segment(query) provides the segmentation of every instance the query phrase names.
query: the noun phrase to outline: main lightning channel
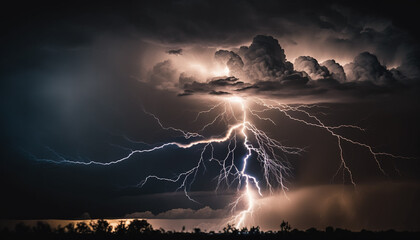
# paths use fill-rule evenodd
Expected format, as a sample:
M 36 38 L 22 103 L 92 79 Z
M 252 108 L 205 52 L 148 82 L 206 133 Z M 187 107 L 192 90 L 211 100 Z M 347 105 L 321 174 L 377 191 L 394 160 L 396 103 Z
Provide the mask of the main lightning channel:
M 138 154 L 153 152 L 172 146 L 184 149 L 188 149 L 199 145 L 203 146 L 199 159 L 193 167 L 179 174 L 173 178 L 164 177 L 156 175 L 149 175 L 137 185 L 141 187 L 152 179 L 166 182 L 179 183 L 177 190 L 183 190 L 187 198 L 192 201 L 198 202 L 188 194 L 188 189 L 196 179 L 198 171 L 202 168 L 206 169 L 206 161 L 217 163 L 220 167 L 219 175 L 215 178 L 217 182 L 216 190 L 224 183 L 230 188 L 235 182 L 239 194 L 235 201 L 231 203 L 233 216 L 230 220 L 238 228 L 245 226 L 247 218 L 252 215 L 257 204 L 257 199 L 263 196 L 262 181 L 271 194 L 275 189 L 280 188 L 287 198 L 287 177 L 290 176 L 291 167 L 287 159 L 287 155 L 300 155 L 304 150 L 303 148 L 287 146 L 272 138 L 265 132 L 256 127 L 250 120 L 247 113 L 251 116 L 261 121 L 266 121 L 276 126 L 276 122 L 272 119 L 263 115 L 265 112 L 274 111 L 282 114 L 288 119 L 309 126 L 323 129 L 336 139 L 339 152 L 340 165 L 334 177 L 343 169 L 343 176 L 346 172 L 350 181 L 356 188 L 356 182 L 353 177 L 353 173 L 344 157 L 342 141 L 367 149 L 371 154 L 379 169 L 383 174 L 387 175 L 379 160 L 380 155 L 395 158 L 408 158 L 388 153 L 374 151 L 372 146 L 339 134 L 336 130 L 347 128 L 359 131 L 366 131 L 357 125 L 342 125 L 332 126 L 324 124 L 317 116 L 311 113 L 308 109 L 323 107 L 316 105 L 289 105 L 257 98 L 248 99 L 236 96 L 227 98 L 207 110 L 199 112 L 193 122 L 197 122 L 204 115 L 218 112 L 215 117 L 209 119 L 198 132 L 189 132 L 178 128 L 165 126 L 157 116 L 146 111 L 144 112 L 154 118 L 163 130 L 179 132 L 189 143 L 169 142 L 145 149 L 131 150 L 126 156 L 110 162 L 84 161 L 69 160 L 54 152 L 55 155 L 59 156 L 59 160 L 42 159 L 37 160 L 63 164 L 98 165 L 109 166 L 123 162 Z M 209 127 L 221 122 L 229 127 L 222 136 L 206 138 L 202 132 Z M 248 173 L 250 162 L 256 160 L 262 167 L 262 180 Z M 216 143 L 228 143 L 227 150 L 224 158 L 216 158 L 214 152 Z M 240 139 L 245 151 L 244 155 L 241 159 L 241 167 L 235 164 L 235 155 Z M 247 103 L 251 103 L 262 108 L 259 110 L 250 108 Z M 235 211 L 242 202 L 246 206 L 243 210 Z M 238 106 L 242 115 L 238 117 L 234 109 Z M 303 114 L 307 119 L 300 117 L 295 113 Z M 210 153 L 210 157 L 206 157 L 206 152 Z M 234 124 L 230 124 L 233 120 Z

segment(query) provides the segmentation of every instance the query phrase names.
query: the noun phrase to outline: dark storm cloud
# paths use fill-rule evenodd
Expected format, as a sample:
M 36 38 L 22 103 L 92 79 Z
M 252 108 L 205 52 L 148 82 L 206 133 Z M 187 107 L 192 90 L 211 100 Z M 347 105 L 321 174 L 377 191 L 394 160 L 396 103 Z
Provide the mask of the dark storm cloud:
M 299 71 L 303 71 L 307 73 L 312 80 L 315 80 L 328 78 L 332 77 L 327 67 L 321 66 L 316 59 L 313 58 L 308 56 L 302 56 L 297 58 L 296 58 L 293 66 L 294 66 L 295 70 Z
M 213 79 L 205 83 L 195 82 L 189 84 L 185 84 L 183 88 L 197 92 L 208 92 L 214 89 L 224 89 L 223 92 L 234 91 L 243 91 L 249 89 L 258 89 L 262 91 L 279 89 L 285 87 L 294 87 L 304 85 L 308 82 L 308 78 L 303 74 L 293 70 L 293 64 L 287 61 L 283 50 L 276 39 L 271 36 L 258 35 L 254 37 L 250 46 L 242 46 L 237 53 L 232 51 L 220 50 L 215 53 L 216 60 L 221 61 L 229 67 L 233 67 L 232 74 L 240 78 L 233 77 L 218 79 Z M 237 80 L 244 79 L 245 83 Z
M 399 65 L 406 55 L 417 47 L 417 37 L 412 23 L 416 21 L 415 14 L 397 14 L 408 10 L 405 6 L 413 3 L 407 2 L 399 4 L 393 4 L 387 1 L 380 4 L 368 3 L 357 1 L 345 2 L 321 1 L 316 2 L 302 1 L 226 1 L 211 3 L 207 1 L 171 1 L 158 7 L 152 2 L 144 3 L 134 6 L 130 9 L 125 9 L 119 17 L 131 23 L 145 38 L 161 43 L 171 45 L 201 44 L 215 46 L 233 46 L 246 43 L 254 36 L 258 34 L 271 34 L 286 46 L 291 61 L 301 55 L 308 55 L 323 61 L 329 58 L 342 58 L 349 60 L 362 51 L 368 51 L 376 55 L 388 66 Z M 376 11 L 366 11 L 359 6 L 366 6 Z
M 213 90 L 208 93 L 211 95 L 230 95 L 230 93 L 229 92 L 219 91 L 215 91 Z
M 169 1 L 164 4 L 158 4 L 151 2 L 134 3 L 130 6 L 111 7 L 108 3 L 83 7 L 77 4 L 72 5 L 75 11 L 81 9 L 90 14 L 82 14 L 76 18 L 71 12 L 60 7 L 55 11 L 42 16 L 36 16 L 32 22 L 18 21 L 18 24 L 29 30 L 19 32 L 15 29 L 7 28 L 11 35 L 23 39 L 31 39 L 29 44 L 23 44 L 22 40 L 10 39 L 12 46 L 19 42 L 27 48 L 40 45 L 48 49 L 61 49 L 53 47 L 61 43 L 74 49 L 92 43 L 94 36 L 117 30 L 128 37 L 137 37 L 164 44 L 189 44 L 218 46 L 223 45 L 230 46 L 247 42 L 256 34 L 267 33 L 274 36 L 274 40 L 262 39 L 254 41 L 250 46 L 240 49 L 236 52 L 241 56 L 241 61 L 235 56 L 225 60 L 233 75 L 241 79 L 240 69 L 250 77 L 258 81 L 273 80 L 270 78 L 282 76 L 285 70 L 292 70 L 291 65 L 284 59 L 284 48 L 279 48 L 272 42 L 276 39 L 288 46 L 291 41 L 293 46 L 308 50 L 310 57 L 312 50 L 320 49 L 328 54 L 350 55 L 341 51 L 347 50 L 354 54 L 367 50 L 378 56 L 382 63 L 395 63 L 394 58 L 400 58 L 403 63 L 399 69 L 402 74 L 409 77 L 418 74 L 418 55 L 410 54 L 416 47 L 416 35 L 408 23 L 412 22 L 410 13 L 400 17 L 388 13 L 396 13 L 403 4 L 395 6 L 387 2 L 375 6 L 379 11 L 366 13 L 359 8 L 360 2 L 333 3 L 329 1 L 310 3 L 303 1 L 284 2 L 280 1 L 265 1 L 261 3 L 254 1 L 247 1 L 239 3 L 235 1 L 223 1 L 222 7 L 205 1 L 190 2 L 180 1 Z M 170 82 L 172 77 L 169 69 L 165 69 L 165 74 L 155 73 L 154 80 L 163 84 L 161 88 L 177 86 Z M 57 17 L 53 25 L 46 22 L 47 17 Z M 307 48 L 308 44 L 304 39 L 310 39 L 311 49 Z M 336 80 L 342 82 L 342 76 L 337 75 Z M 167 53 L 172 53 L 181 49 L 171 49 Z M 221 13 L 215 18 L 213 12 Z M 179 15 L 189 16 L 185 18 L 178 18 Z M 225 51 L 231 54 L 237 54 L 232 51 Z M 103 23 L 112 23 L 105 26 Z
M 265 80 L 281 80 L 282 76 L 287 74 L 293 70 L 293 66 L 290 62 L 286 61 L 286 57 L 284 53 L 284 49 L 282 49 L 278 42 L 278 40 L 270 36 L 257 35 L 253 39 L 252 44 L 248 47 L 243 45 L 239 50 L 239 54 L 244 60 L 244 71 L 249 79 L 252 81 Z
M 310 46 L 314 51 L 326 51 L 330 54 L 337 54 L 367 51 L 371 51 L 389 63 L 393 63 L 395 58 L 399 58 L 412 50 L 412 46 L 416 44 L 416 28 L 412 28 L 416 17 L 412 1 L 403 1 L 400 5 L 387 1 L 378 4 L 359 1 L 350 1 L 338 3 L 334 1 L 277 1 L 273 0 L 263 1 L 249 0 L 251 1 L 158 1 L 144 1 L 118 5 L 106 1 L 100 4 L 73 3 L 66 6 L 47 6 L 41 9 L 45 14 L 34 15 L 29 9 L 38 9 L 37 5 L 28 4 L 28 14 L 18 6 L 12 7 L 10 12 L 16 12 L 11 20 L 19 25 L 12 28 L 10 24 L 4 28 L 9 32 L 32 36 L 33 41 L 42 43 L 74 40 L 76 44 L 81 41 L 89 41 L 92 35 L 104 32 L 132 32 L 130 37 L 137 36 L 163 44 L 173 45 L 202 44 L 216 46 L 229 46 L 247 43 L 249 39 L 258 34 L 272 34 L 283 43 L 292 43 L 298 47 L 303 47 L 309 51 Z M 375 9 L 375 11 L 368 11 L 359 6 L 369 6 L 365 9 Z M 311 52 L 299 55 L 314 55 Z M 311 47 L 306 41 L 310 37 Z M 31 22 L 25 21 L 30 16 Z M 55 19 L 53 23 L 48 19 Z M 324 47 L 321 43 L 327 43 Z
M 413 9 L 408 10 L 406 4 L 413 5 L 408 1 L 398 4 L 386 1 L 379 4 L 356 1 L 338 3 L 334 1 L 272 1 L 217 1 L 213 2 L 203 1 L 169 1 L 159 6 L 154 2 L 140 3 L 136 4 L 124 13 L 137 28 L 145 32 L 148 37 L 166 43 L 201 43 L 213 45 L 235 45 L 244 43 L 257 34 L 275 32 L 277 37 L 285 41 L 302 43 L 301 35 L 310 34 L 326 38 L 331 48 L 343 48 L 359 51 L 368 50 L 376 52 L 383 58 L 387 60 L 394 57 L 402 46 L 401 40 L 405 44 L 409 43 L 414 31 L 408 33 L 399 29 L 410 30 L 414 29 L 410 23 L 415 22 L 415 13 Z M 359 8 L 366 5 L 366 9 L 375 9 L 375 11 L 369 11 Z M 396 13 L 411 11 L 403 16 Z
M 346 77 L 344 70 L 344 68 L 338 63 L 335 60 L 331 59 L 332 60 L 328 60 L 322 63 L 321 64 L 321 65 L 326 67 L 329 71 L 330 72 L 332 77 L 340 82 L 344 82 L 347 80 Z
M 391 84 L 396 81 L 393 77 L 392 73 L 388 70 L 387 70 L 385 66 L 381 65 L 376 56 L 368 52 L 364 52 L 356 56 L 354 60 L 350 63 L 344 66 L 344 69 L 346 73 L 346 77 L 349 81 L 358 82 L 362 81 L 371 82 L 377 85 L 384 85 Z
M 248 86 L 251 84 L 246 84 L 241 81 L 237 81 L 240 79 L 233 77 L 229 77 L 225 78 L 214 78 L 205 83 L 194 81 L 190 83 L 185 83 L 183 87 L 184 91 L 184 94 L 203 93 L 208 93 L 212 95 L 221 95 L 230 94 L 227 90 L 233 90 L 244 86 Z M 226 90 L 226 91 L 222 91 L 222 90 Z
M 237 81 L 240 79 L 233 77 L 228 77 L 226 78 L 216 78 L 209 81 L 209 83 L 210 85 L 223 87 L 228 86 L 234 86 L 241 85 L 244 83 L 240 81 Z
M 181 96 L 190 95 L 194 93 L 208 93 L 214 95 L 220 95 L 238 93 L 249 95 L 270 95 L 282 98 L 298 98 L 302 96 L 308 98 L 313 95 L 316 100 L 321 96 L 323 101 L 341 101 L 345 99 L 355 99 L 361 96 L 367 96 L 394 92 L 403 89 L 407 78 L 399 69 L 389 69 L 381 64 L 376 56 L 368 52 L 363 52 L 356 56 L 353 61 L 343 67 L 333 59 L 328 60 L 321 64 L 314 58 L 309 56 L 301 56 L 295 59 L 294 65 L 287 61 L 284 51 L 277 40 L 270 36 L 259 35 L 254 37 L 250 46 L 242 46 L 236 51 L 219 50 L 215 52 L 215 60 L 225 64 L 233 69 L 230 73 L 232 77 L 227 78 L 211 79 L 203 82 L 181 73 L 179 80 L 181 89 L 185 91 Z
M 227 217 L 229 213 L 229 211 L 225 209 L 213 209 L 207 206 L 196 210 L 188 208 L 187 209 L 181 208 L 173 209 L 157 214 L 156 215 L 149 211 L 143 212 L 138 212 L 127 214 L 123 217 L 128 218 L 146 218 L 155 219 L 153 218 L 160 219 L 209 219 L 216 218 L 221 219 Z
M 254 89 L 256 95 L 261 91 L 269 92 L 274 95 L 285 97 L 295 97 L 301 95 L 309 96 L 313 94 L 315 99 L 322 94 L 323 99 L 327 101 L 341 101 L 343 98 L 356 99 L 361 96 L 374 96 L 378 94 L 393 93 L 409 88 L 402 83 L 403 75 L 397 75 L 396 70 L 389 70 L 384 66 L 380 64 L 376 56 L 370 53 L 364 52 L 355 57 L 353 61 L 343 67 L 337 64 L 333 59 L 323 63 L 324 66 L 320 65 L 317 60 L 311 57 L 305 56 L 297 58 L 294 65 L 295 70 L 302 71 L 301 73 L 297 72 L 286 77 L 281 81 L 259 81 L 253 85 L 259 88 Z
M 308 81 L 302 74 L 294 71 L 293 66 L 290 62 L 286 61 L 286 57 L 283 50 L 276 39 L 271 36 L 258 35 L 254 37 L 250 46 L 242 46 L 237 53 L 232 51 L 222 50 L 215 52 L 215 60 L 226 64 L 232 72 L 233 77 L 218 79 L 213 79 L 204 83 L 196 82 L 185 84 L 183 88 L 197 92 L 208 92 L 216 88 L 224 88 L 226 93 L 229 90 L 243 90 L 248 88 L 252 83 L 269 81 L 275 84 L 278 82 L 280 86 L 294 86 L 304 84 Z M 245 79 L 242 81 L 237 81 L 240 79 Z M 247 80 L 247 83 L 242 82 Z
M 170 49 L 172 50 L 168 50 L 167 53 L 169 54 L 178 55 L 182 55 L 182 49 Z

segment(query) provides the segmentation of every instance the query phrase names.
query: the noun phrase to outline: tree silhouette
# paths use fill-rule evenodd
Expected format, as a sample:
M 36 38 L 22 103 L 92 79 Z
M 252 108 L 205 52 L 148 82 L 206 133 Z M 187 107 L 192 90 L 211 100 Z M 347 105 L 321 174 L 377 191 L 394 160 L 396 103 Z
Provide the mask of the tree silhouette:
M 144 233 L 148 233 L 153 231 L 152 225 L 149 224 L 146 220 L 142 220 L 134 219 L 135 220 L 131 221 L 128 227 L 128 232 L 132 234 Z
M 223 231 L 226 235 L 228 233 L 232 233 L 235 228 L 233 225 L 229 224 L 227 224 L 227 226 L 223 228 Z
M 316 228 L 312 227 L 310 228 L 306 230 L 304 230 L 308 233 L 309 233 L 313 234 L 318 232 L 318 230 Z
M 102 219 L 98 219 L 96 223 L 95 222 L 91 222 L 90 225 L 95 233 L 98 234 L 103 234 L 112 232 L 112 227 L 108 222 L 108 221 Z
M 256 226 L 254 226 L 250 228 L 249 233 L 252 234 L 257 235 L 255 234 L 260 234 L 260 227 L 258 226 L 254 227 Z
M 60 234 L 64 234 L 65 232 L 65 227 L 63 227 L 60 225 L 59 224 L 55 230 L 56 233 Z
M 90 240 L 99 239 L 115 240 L 119 239 L 124 240 L 137 239 L 148 240 L 155 240 L 160 239 L 164 240 L 189 239 L 238 239 L 249 240 L 253 239 L 268 240 L 280 239 L 284 240 L 291 239 L 381 239 L 387 240 L 396 239 L 419 239 L 420 232 L 398 232 L 394 230 L 382 231 L 371 231 L 363 230 L 359 232 L 354 232 L 340 228 L 326 227 L 324 232 L 315 228 L 310 228 L 305 231 L 294 229 L 290 232 L 290 226 L 288 222 L 283 221 L 280 225 L 281 231 L 277 232 L 270 231 L 262 232 L 259 226 L 254 226 L 249 229 L 245 226 L 240 230 L 229 224 L 223 228 L 223 234 L 220 230 L 218 235 L 213 231 L 207 233 L 199 228 L 194 228 L 192 233 L 188 232 L 165 231 L 164 229 L 154 230 L 150 224 L 145 220 L 141 220 L 135 219 L 127 225 L 127 221 L 120 221 L 114 231 L 108 222 L 104 220 L 100 220 L 87 224 L 86 222 L 70 223 L 63 227 L 51 228 L 49 224 L 44 222 L 37 222 L 32 228 L 22 223 L 18 223 L 15 227 L 15 231 L 10 231 L 6 229 L 0 229 L 0 239 L 45 239 L 49 240 L 58 239 L 71 240 L 86 239 Z
M 76 225 L 75 231 L 80 234 L 84 234 L 91 233 L 92 231 L 88 224 L 87 224 L 84 222 L 78 222 Z
M 38 221 L 34 227 L 33 226 L 33 231 L 36 233 L 43 233 L 41 234 L 52 233 L 51 228 L 49 224 L 41 221 Z
M 74 223 L 70 223 L 65 226 L 65 231 L 68 233 L 75 233 L 75 227 Z
M 291 227 L 289 223 L 284 221 L 284 219 L 280 225 L 280 228 L 281 232 L 289 232 L 291 229 Z
M 334 228 L 331 226 L 327 226 L 325 230 L 326 233 L 330 233 L 334 232 Z
M 126 233 L 127 233 L 128 227 L 127 229 L 126 222 L 124 221 L 120 221 L 118 225 L 116 226 L 115 231 L 116 234 L 122 235 Z
M 31 232 L 31 228 L 25 224 L 21 222 L 15 225 L 15 232 L 20 233 L 27 233 Z
M 237 228 L 230 224 L 227 225 L 227 226 L 223 228 L 223 232 L 226 234 L 231 234 L 238 235 L 240 231 Z

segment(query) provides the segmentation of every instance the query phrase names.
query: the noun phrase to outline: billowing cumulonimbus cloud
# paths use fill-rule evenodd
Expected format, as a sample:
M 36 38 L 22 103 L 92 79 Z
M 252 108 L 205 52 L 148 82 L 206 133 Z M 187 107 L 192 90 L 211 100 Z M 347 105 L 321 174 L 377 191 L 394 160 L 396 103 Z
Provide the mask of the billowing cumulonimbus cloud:
M 206 206 L 200 209 L 195 210 L 188 208 L 187 209 L 181 208 L 172 209 L 161 213 L 157 214 L 156 215 L 149 211 L 143 212 L 137 212 L 125 215 L 125 218 L 136 218 L 159 219 L 205 219 L 224 218 L 228 215 L 228 211 L 224 209 L 213 209 L 208 206 Z
M 188 82 L 184 80 L 185 76 L 182 77 L 184 85 L 180 85 L 184 91 L 180 96 L 190 95 L 195 92 L 202 93 L 217 94 L 215 95 L 229 94 L 229 92 L 243 92 L 252 89 L 259 89 L 263 91 L 267 90 L 293 86 L 304 85 L 309 81 L 306 74 L 294 71 L 293 64 L 287 61 L 283 50 L 277 40 L 270 36 L 259 35 L 254 37 L 253 41 L 249 47 L 243 46 L 239 48 L 238 54 L 232 51 L 220 50 L 215 53 L 215 59 L 228 67 L 231 74 L 236 77 L 220 78 L 213 78 L 205 82 L 193 81 Z
M 376 56 L 368 52 L 364 52 L 356 56 L 353 62 L 345 65 L 344 67 L 346 74 L 346 76 L 349 81 L 360 82 L 362 81 L 367 82 L 371 82 L 377 85 L 384 85 L 394 83 L 395 79 L 390 71 L 388 70 L 382 65 L 380 63 Z
M 346 75 L 342 66 L 333 59 L 325 61 L 321 64 L 321 65 L 326 67 L 329 71 L 330 72 L 332 77 L 342 83 L 345 82 L 346 82 Z
M 293 71 L 293 66 L 290 62 L 286 61 L 286 57 L 284 51 L 281 47 L 277 40 L 270 36 L 257 35 L 253 40 L 249 47 L 243 46 L 239 49 L 239 55 L 242 57 L 245 64 L 244 66 L 244 70 L 251 81 L 260 81 L 277 80 L 281 81 L 283 76 L 288 74 Z
M 215 95 L 225 95 L 238 93 L 245 94 L 254 94 L 273 95 L 285 97 L 293 97 L 317 95 L 322 95 L 326 98 L 331 95 L 337 96 L 368 95 L 374 93 L 382 93 L 396 88 L 393 86 L 402 86 L 401 81 L 408 78 L 402 72 L 412 65 L 406 64 L 400 68 L 389 70 L 381 64 L 376 56 L 368 52 L 363 52 L 356 56 L 353 61 L 343 67 L 333 59 L 328 60 L 320 64 L 315 58 L 308 56 L 301 56 L 295 59 L 294 65 L 287 60 L 284 51 L 277 40 L 270 36 L 257 35 L 249 46 L 243 46 L 235 50 L 217 50 L 214 55 L 215 61 L 223 66 L 228 67 L 230 77 L 214 77 L 203 80 L 185 72 L 179 73 L 172 66 L 170 61 L 160 62 L 153 68 L 150 81 L 161 89 L 180 89 L 184 91 L 178 96 L 185 96 L 197 93 Z M 174 81 L 176 73 L 180 76 Z
M 318 61 L 312 57 L 308 56 L 300 56 L 295 60 L 294 65 L 295 70 L 299 71 L 303 71 L 307 73 L 312 80 L 315 80 L 328 78 L 332 77 L 327 67 L 319 65 Z
M 274 81 L 272 80 L 282 81 L 284 77 L 293 72 L 293 66 L 290 62 L 286 61 L 286 57 L 283 50 L 277 40 L 270 36 L 257 35 L 253 40 L 250 46 L 241 46 L 237 54 L 236 52 L 224 50 L 220 50 L 215 53 L 215 58 L 225 64 L 233 75 L 241 78 L 246 78 L 246 80 L 250 82 L 267 81 Z

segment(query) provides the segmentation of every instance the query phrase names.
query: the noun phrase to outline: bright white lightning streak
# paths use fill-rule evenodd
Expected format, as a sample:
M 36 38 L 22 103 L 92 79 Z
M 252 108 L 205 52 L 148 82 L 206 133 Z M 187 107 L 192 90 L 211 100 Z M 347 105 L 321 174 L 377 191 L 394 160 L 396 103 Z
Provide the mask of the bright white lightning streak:
M 246 218 L 252 215 L 256 204 L 257 196 L 263 196 L 262 187 L 258 179 L 247 172 L 249 161 L 256 159 L 262 167 L 263 179 L 270 192 L 278 185 L 286 196 L 287 189 L 285 182 L 290 170 L 286 155 L 298 155 L 305 149 L 294 147 L 289 147 L 270 137 L 263 131 L 257 128 L 247 117 L 247 113 L 256 118 L 277 125 L 271 118 L 260 116 L 263 112 L 274 111 L 281 113 L 289 119 L 306 125 L 323 129 L 336 138 L 339 151 L 340 165 L 335 175 L 342 169 L 346 171 L 352 184 L 356 186 L 352 172 L 344 158 L 343 153 L 342 141 L 368 149 L 381 172 L 386 174 L 379 161 L 378 156 L 386 156 L 394 158 L 407 158 L 387 153 L 374 151 L 372 147 L 364 143 L 350 139 L 336 132 L 337 129 L 348 128 L 363 131 L 365 130 L 355 125 L 347 125 L 329 126 L 325 124 L 316 116 L 305 109 L 323 106 L 311 105 L 303 105 L 293 106 L 260 99 L 252 100 L 263 110 L 254 110 L 249 108 L 246 103 L 251 101 L 238 97 L 230 97 L 207 110 L 199 112 L 194 122 L 202 115 L 208 114 L 220 108 L 224 108 L 219 114 L 201 128 L 200 132 L 222 120 L 227 124 L 233 119 L 236 123 L 230 126 L 223 136 L 206 138 L 201 134 L 182 130 L 177 128 L 164 126 L 158 117 L 151 113 L 144 111 L 154 118 L 162 129 L 181 133 L 186 140 L 192 140 L 188 143 L 168 142 L 151 148 L 138 150 L 131 150 L 129 154 L 115 161 L 105 162 L 87 161 L 89 162 L 68 160 L 58 155 L 59 161 L 45 159 L 41 160 L 50 162 L 89 165 L 100 165 L 107 166 L 120 163 L 129 159 L 136 154 L 152 152 L 171 146 L 175 146 L 184 149 L 188 149 L 198 145 L 204 145 L 199 160 L 193 168 L 179 174 L 175 178 L 171 178 L 149 175 L 137 185 L 141 187 L 152 179 L 180 184 L 176 190 L 183 190 L 188 199 L 196 201 L 188 195 L 188 188 L 195 180 L 200 167 L 206 168 L 205 161 L 206 150 L 210 152 L 209 162 L 215 162 L 220 165 L 221 170 L 218 176 L 216 190 L 224 181 L 229 188 L 237 180 L 237 190 L 243 193 L 231 204 L 233 212 L 241 202 L 245 202 L 246 208 L 233 216 L 231 220 L 239 228 L 245 225 Z M 246 151 L 245 155 L 242 159 L 242 167 L 238 168 L 235 163 L 235 153 L 237 149 L 238 135 L 243 136 L 243 146 Z M 228 142 L 228 150 L 224 159 L 215 159 L 214 154 L 215 149 L 213 144 Z M 231 104 L 239 104 L 243 118 L 238 119 Z M 294 113 L 304 114 L 309 120 L 297 117 Z M 245 191 L 241 191 L 243 185 Z M 254 152 L 256 156 L 252 157 Z
M 411 158 L 409 157 L 400 156 L 384 152 L 377 152 L 373 150 L 372 146 L 358 141 L 353 140 L 337 133 L 333 131 L 334 129 L 347 128 L 351 128 L 363 131 L 365 130 L 355 125 L 350 125 L 328 126 L 323 123 L 319 118 L 313 115 L 306 111 L 302 110 L 302 105 L 297 107 L 292 107 L 288 105 L 284 105 L 277 103 L 273 105 L 267 103 L 263 100 L 259 99 L 259 104 L 263 105 L 266 109 L 271 110 L 276 110 L 282 113 L 287 117 L 292 120 L 297 121 L 309 126 L 312 126 L 324 129 L 328 132 L 333 136 L 337 138 L 337 143 L 339 150 L 341 163 L 339 168 L 334 176 L 334 178 L 343 167 L 349 175 L 350 180 L 352 184 L 356 187 L 356 183 L 354 181 L 352 172 L 344 158 L 343 153 L 342 140 L 350 143 L 367 149 L 372 156 L 376 163 L 379 169 L 384 175 L 388 175 L 383 168 L 377 156 L 386 156 L 394 158 L 409 159 Z M 315 120 L 315 123 L 307 121 L 294 117 L 290 115 L 289 111 L 303 113 L 311 119 Z

